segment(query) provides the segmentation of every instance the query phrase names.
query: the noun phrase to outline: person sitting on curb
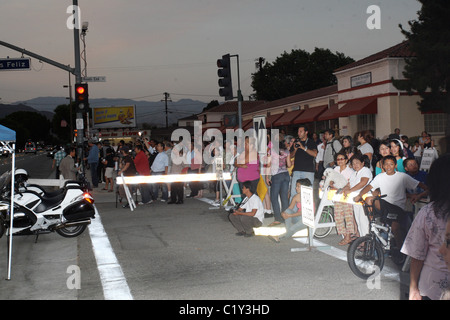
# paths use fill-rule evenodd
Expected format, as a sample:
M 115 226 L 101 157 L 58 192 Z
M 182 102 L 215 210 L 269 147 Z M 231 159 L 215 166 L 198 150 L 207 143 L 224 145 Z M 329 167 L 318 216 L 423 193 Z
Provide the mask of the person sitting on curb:
M 310 180 L 305 178 L 303 179 L 298 179 L 296 182 L 296 194 L 293 198 L 289 207 L 283 212 L 281 214 L 285 221 L 286 233 L 280 236 L 268 236 L 271 240 L 278 243 L 282 240 L 290 238 L 296 233 L 303 229 L 307 227 L 302 223 L 301 199 L 301 186 L 311 186 Z
M 236 210 L 230 212 L 229 219 L 232 224 L 238 231 L 235 235 L 240 236 L 250 237 L 254 235 L 253 228 L 257 228 L 263 225 L 264 217 L 264 208 L 261 199 L 251 190 L 252 182 L 250 181 L 243 182 L 242 192 L 246 196 L 245 198 Z

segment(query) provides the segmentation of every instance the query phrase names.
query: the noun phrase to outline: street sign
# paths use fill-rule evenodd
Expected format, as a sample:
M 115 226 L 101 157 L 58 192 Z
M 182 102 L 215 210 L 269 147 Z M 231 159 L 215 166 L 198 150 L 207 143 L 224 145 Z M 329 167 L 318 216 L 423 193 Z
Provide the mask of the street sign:
M 5 71 L 24 70 L 30 70 L 31 60 L 30 58 L 17 58 L 11 59 L 8 58 L 4 59 L 0 59 L 0 71 Z
M 313 188 L 311 187 L 302 185 L 301 188 L 301 200 L 302 218 L 302 222 L 307 226 L 313 229 L 315 228 L 315 218 L 314 203 Z
M 76 119 L 76 128 L 77 130 L 81 130 L 84 129 L 84 122 L 82 118 L 80 119 Z
M 106 77 L 104 76 L 87 76 L 89 77 L 84 77 L 83 76 L 82 81 L 87 82 L 106 82 Z

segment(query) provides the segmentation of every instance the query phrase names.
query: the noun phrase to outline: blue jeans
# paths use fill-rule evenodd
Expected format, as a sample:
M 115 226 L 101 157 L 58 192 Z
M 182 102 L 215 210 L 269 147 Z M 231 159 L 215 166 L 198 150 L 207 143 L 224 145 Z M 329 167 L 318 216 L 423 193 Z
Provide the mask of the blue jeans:
M 270 197 L 275 221 L 283 222 L 283 218 L 281 216 L 281 212 L 287 209 L 289 205 L 289 200 L 288 196 L 289 188 L 290 177 L 288 172 L 283 172 L 272 176 L 271 180 Z M 281 208 L 280 210 L 279 196 L 281 201 Z
M 98 171 L 97 173 L 98 166 L 98 162 L 93 162 L 95 163 L 89 163 L 93 187 L 98 187 Z
M 152 194 L 153 200 L 157 200 L 158 195 L 159 191 L 159 186 L 163 187 L 162 188 L 162 196 L 161 198 L 166 201 L 168 200 L 168 187 L 166 183 L 153 183 L 152 188 Z M 162 175 L 165 173 L 163 172 L 152 172 L 151 175 Z
M 281 236 L 280 235 L 280 239 L 286 239 L 291 237 L 297 232 L 307 227 L 302 223 L 302 216 L 297 216 L 295 217 L 289 218 L 285 220 L 285 223 L 286 233 Z M 297 208 L 296 206 L 294 210 L 290 209 L 289 208 L 285 210 L 286 213 L 291 214 L 295 213 L 297 212 Z
M 151 184 L 140 184 L 139 187 L 141 195 L 141 200 L 143 203 L 147 203 L 151 200 L 152 200 L 152 188 Z
M 296 194 L 296 181 L 299 179 L 309 179 L 311 183 L 311 186 L 313 186 L 314 180 L 314 172 L 294 171 L 293 170 L 292 176 L 290 194 L 290 201 L 292 201 L 292 199 Z

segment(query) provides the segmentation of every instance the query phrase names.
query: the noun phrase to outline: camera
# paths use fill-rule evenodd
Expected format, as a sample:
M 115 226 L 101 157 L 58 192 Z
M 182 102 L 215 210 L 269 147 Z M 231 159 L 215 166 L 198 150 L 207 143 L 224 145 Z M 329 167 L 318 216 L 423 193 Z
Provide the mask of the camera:
M 227 211 L 231 214 L 238 210 L 239 206 L 238 204 L 234 206 Z
M 300 148 L 301 146 L 301 142 L 299 141 L 301 141 L 298 137 L 296 140 L 295 138 L 294 144 L 295 148 Z

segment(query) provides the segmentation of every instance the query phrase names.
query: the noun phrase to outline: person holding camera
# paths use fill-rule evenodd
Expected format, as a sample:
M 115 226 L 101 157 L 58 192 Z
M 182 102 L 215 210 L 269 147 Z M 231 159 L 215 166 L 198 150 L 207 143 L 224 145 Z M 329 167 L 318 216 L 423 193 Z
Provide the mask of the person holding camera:
M 251 188 L 251 180 L 243 182 L 242 192 L 246 197 L 236 209 L 231 209 L 229 215 L 229 219 L 232 224 L 238 231 L 236 234 L 237 236 L 252 237 L 254 234 L 253 228 L 258 228 L 263 224 L 264 218 L 264 208 L 261 200 L 258 196 Z
M 298 129 L 298 139 L 296 139 L 291 153 L 295 155 L 294 162 L 294 166 L 292 176 L 292 181 L 298 181 L 296 180 L 307 178 L 312 184 L 314 183 L 315 165 L 315 158 L 318 152 L 316 143 L 311 139 L 308 138 L 308 131 L 305 125 L 301 125 Z M 292 182 L 290 193 L 290 202 L 292 199 L 296 193 L 296 184 Z

